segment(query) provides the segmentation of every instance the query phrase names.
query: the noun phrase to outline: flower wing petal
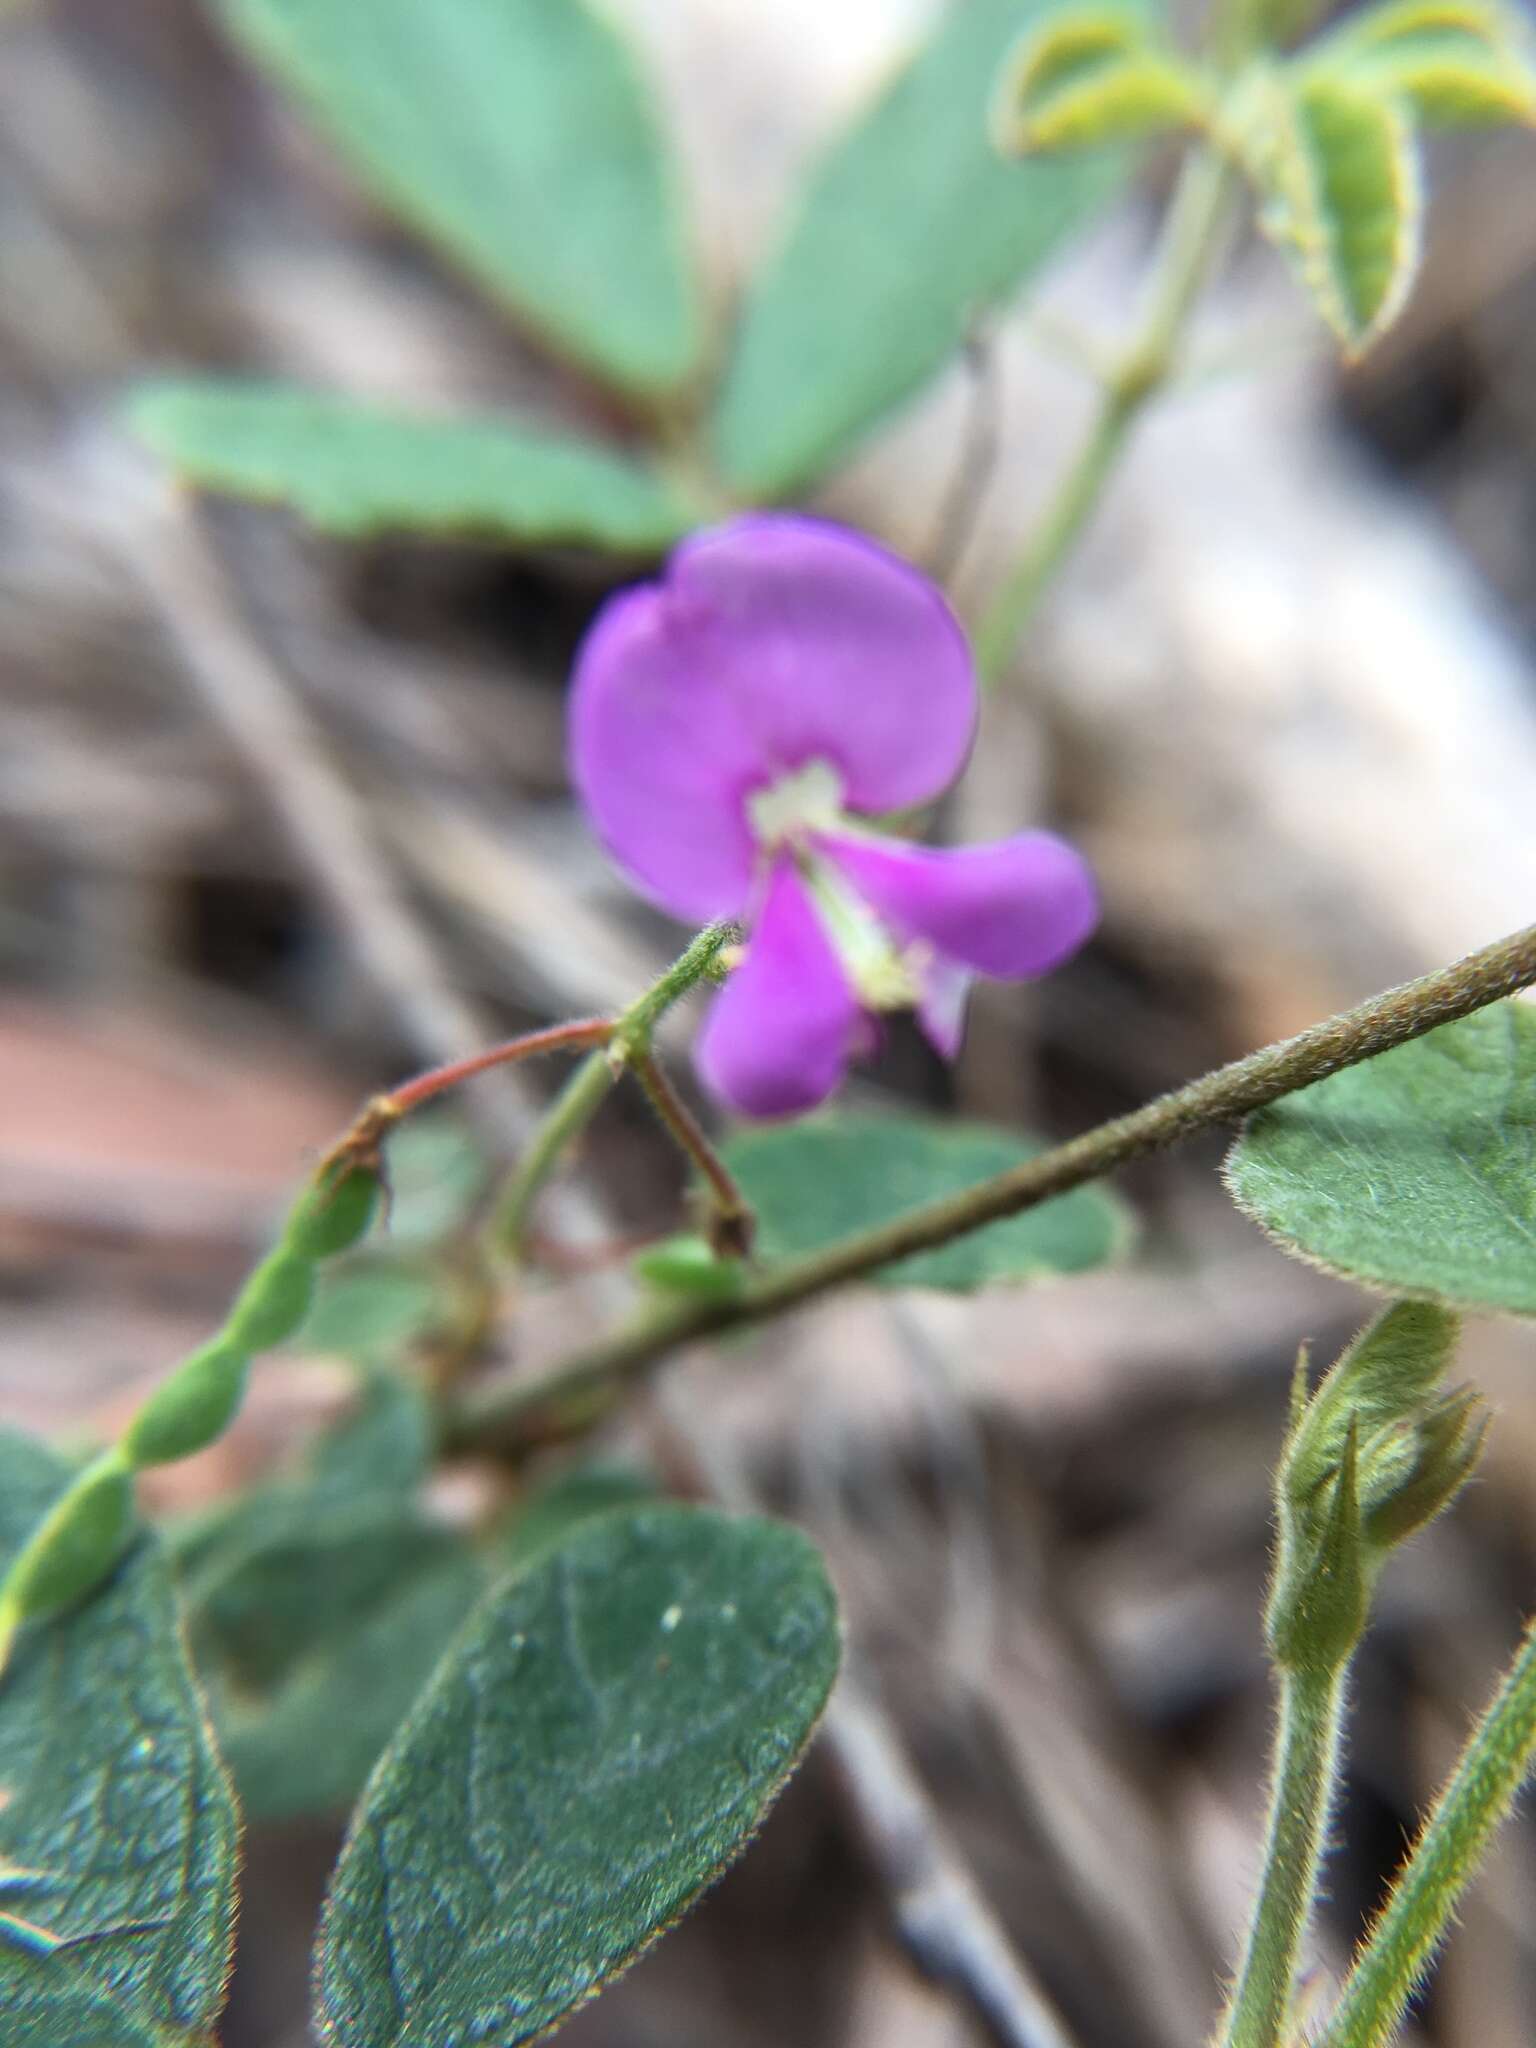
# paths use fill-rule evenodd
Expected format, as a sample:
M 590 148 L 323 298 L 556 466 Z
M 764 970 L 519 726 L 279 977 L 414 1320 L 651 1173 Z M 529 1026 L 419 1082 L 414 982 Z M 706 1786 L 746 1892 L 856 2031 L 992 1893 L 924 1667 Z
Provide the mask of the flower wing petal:
M 862 535 L 827 522 L 789 514 L 746 515 L 694 538 L 674 555 L 668 585 L 673 610 L 684 627 L 709 643 L 711 670 L 753 740 L 765 782 L 777 779 L 821 758 L 837 769 L 849 808 L 871 814 L 924 802 L 949 786 L 965 760 L 974 732 L 978 693 L 968 644 L 944 597 L 926 576 Z
M 792 862 L 781 858 L 771 872 L 762 908 L 744 957 L 713 1002 L 694 1052 L 701 1079 L 712 1094 L 733 1110 L 752 1117 L 784 1116 L 809 1110 L 832 1094 L 842 1079 L 862 1022 L 860 1007 L 813 904 Z
M 1098 922 L 1098 898 L 1091 871 L 1079 852 L 1054 834 L 1039 830 L 981 846 L 937 850 L 870 835 L 822 833 L 816 843 L 899 938 L 926 940 L 946 959 L 997 980 L 1029 979 L 1053 970 L 1082 945 Z

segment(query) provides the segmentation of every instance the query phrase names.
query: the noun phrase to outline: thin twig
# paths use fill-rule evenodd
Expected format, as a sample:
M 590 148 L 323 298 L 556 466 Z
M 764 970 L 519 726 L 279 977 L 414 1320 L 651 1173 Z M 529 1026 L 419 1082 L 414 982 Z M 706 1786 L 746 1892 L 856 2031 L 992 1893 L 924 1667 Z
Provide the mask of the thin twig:
M 451 1423 L 455 1441 L 490 1448 L 514 1444 L 527 1418 L 606 1382 L 642 1371 L 689 1342 L 771 1318 L 918 1252 L 933 1250 L 993 1221 L 1012 1216 L 1200 1132 L 1230 1126 L 1272 1102 L 1536 983 L 1535 924 L 1442 970 L 1400 986 L 1290 1038 L 1229 1064 L 1017 1167 L 950 1196 L 924 1203 L 887 1223 L 846 1237 L 820 1252 L 782 1262 L 749 1282 L 731 1299 L 665 1305 L 535 1378 L 486 1387 L 469 1396 Z

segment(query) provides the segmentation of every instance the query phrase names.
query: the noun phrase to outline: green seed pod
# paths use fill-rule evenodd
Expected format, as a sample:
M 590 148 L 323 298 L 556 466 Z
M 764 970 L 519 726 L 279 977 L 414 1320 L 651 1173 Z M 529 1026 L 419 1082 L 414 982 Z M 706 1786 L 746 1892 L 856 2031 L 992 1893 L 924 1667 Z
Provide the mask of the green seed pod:
M 191 1455 L 217 1440 L 229 1425 L 243 1397 L 249 1366 L 249 1356 L 226 1341 L 216 1341 L 195 1352 L 150 1395 L 131 1421 L 123 1441 L 123 1453 L 135 1469 L 176 1461 Z
M 87 1593 L 107 1575 L 120 1555 L 133 1511 L 132 1475 L 115 1450 L 82 1471 L 53 1507 L 16 1558 L 3 1589 L 3 1606 L 19 1620 L 36 1619 L 64 1608 Z
M 379 1176 L 369 1168 L 358 1165 L 327 1185 L 316 1183 L 307 1191 L 290 1222 L 285 1237 L 285 1248 L 315 1262 L 333 1257 L 353 1247 L 365 1235 L 373 1220 L 380 1190 Z
M 306 1318 L 313 1294 L 314 1274 L 312 1261 L 297 1251 L 280 1249 L 263 1260 L 247 1279 L 222 1340 L 240 1353 L 254 1354 L 270 1349 L 292 1336 Z

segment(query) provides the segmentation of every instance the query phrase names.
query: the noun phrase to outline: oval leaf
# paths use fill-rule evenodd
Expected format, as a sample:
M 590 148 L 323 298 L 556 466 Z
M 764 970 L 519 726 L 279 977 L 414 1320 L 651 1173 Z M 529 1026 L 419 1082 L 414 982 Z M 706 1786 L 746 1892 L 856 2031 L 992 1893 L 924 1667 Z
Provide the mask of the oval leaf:
M 739 1134 L 727 1143 L 723 1153 L 758 1218 L 758 1249 L 766 1260 L 813 1252 L 854 1231 L 887 1222 L 927 1200 L 961 1190 L 1026 1161 L 1044 1148 L 1039 1143 L 987 1129 L 912 1117 L 834 1115 Z M 1018 1217 L 999 1221 L 939 1249 L 891 1265 L 872 1276 L 876 1284 L 969 1293 L 991 1284 L 1032 1282 L 1043 1277 L 1090 1270 L 1123 1252 L 1132 1237 L 1128 1210 L 1104 1190 L 1085 1188 L 1059 1197 Z
M 1069 232 L 1092 217 L 1124 178 L 1124 166 L 1111 158 L 1019 166 L 1001 161 L 988 136 L 988 115 L 999 70 L 1022 30 L 1045 14 L 1050 0 L 969 0 L 945 11 L 933 37 L 814 170 L 788 238 L 750 289 L 714 423 L 717 459 L 733 488 L 745 497 L 777 497 L 828 468 L 880 416 L 916 389 L 960 343 L 974 315 L 1022 285 Z
M 361 401 L 284 386 L 210 379 L 159 381 L 142 388 L 130 402 L 129 423 L 150 447 L 189 481 L 250 499 L 288 505 L 323 530 L 351 538 L 401 531 L 536 544 L 573 543 L 647 554 L 662 550 L 689 527 L 690 512 L 670 486 L 649 469 L 573 437 L 529 429 L 498 419 L 417 415 Z
M 79 2048 L 190 2048 L 209 2039 L 222 2006 L 232 1944 L 237 1850 L 237 1818 L 184 1651 L 170 1579 L 154 1538 L 142 1535 L 104 1586 L 76 1610 L 22 1633 L 0 1687 L 0 2010 L 5 2014 L 5 2039 Z M 39 1444 L 0 1432 L 0 1558 L 14 1554 L 63 1485 L 66 1469 Z
M 315 120 L 381 200 L 462 265 L 479 283 L 567 351 L 618 385 L 642 391 L 675 385 L 693 365 L 703 339 L 672 172 L 651 104 L 624 42 L 583 0 L 278 0 L 214 0 L 217 10 L 259 59 L 301 96 Z
M 1409 290 L 1418 262 L 1422 207 L 1417 148 L 1403 103 L 1373 88 L 1331 73 L 1305 77 L 1278 98 L 1279 121 L 1261 176 L 1271 201 L 1262 224 L 1289 251 L 1316 306 L 1353 356 L 1362 352 L 1394 319 Z
M 1321 1082 L 1252 1117 L 1227 1160 L 1227 1181 L 1236 1202 L 1288 1248 L 1370 1287 L 1459 1306 L 1536 1314 L 1536 1016 L 1527 1005 L 1500 1004 Z
M 1205 115 L 1207 96 L 1198 78 L 1171 52 L 1149 47 L 1141 24 L 1134 17 L 1113 9 L 1059 14 L 1026 40 L 1005 70 L 994 106 L 993 129 L 998 146 L 1006 155 L 1126 140 L 1199 120 Z
M 1423 123 L 1436 127 L 1475 127 L 1536 120 L 1536 71 L 1532 67 L 1530 30 L 1509 11 L 1480 0 L 1394 0 L 1349 20 L 1319 45 L 1308 69 L 1354 77 L 1407 100 Z
M 1209 109 L 1198 79 L 1178 61 L 1148 51 L 1107 60 L 1072 82 L 1042 94 L 1016 111 L 1012 145 L 1021 152 L 1099 146 L 1110 142 L 1133 140 L 1202 121 Z
M 336 1871 L 319 1945 L 319 2019 L 327 2039 L 345 2048 L 438 2048 L 451 2039 L 508 2047 L 534 2039 L 631 1961 L 743 1847 L 807 1743 L 836 1673 L 838 1642 L 833 1596 L 818 1555 L 802 1535 L 781 1525 L 668 1505 L 601 1516 L 482 1604 L 371 1778 Z

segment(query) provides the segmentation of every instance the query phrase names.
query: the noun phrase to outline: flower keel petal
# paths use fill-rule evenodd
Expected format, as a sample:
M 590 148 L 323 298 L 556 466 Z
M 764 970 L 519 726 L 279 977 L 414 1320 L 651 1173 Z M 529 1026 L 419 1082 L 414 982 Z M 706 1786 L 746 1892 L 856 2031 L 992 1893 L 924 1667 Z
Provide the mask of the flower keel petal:
M 760 915 L 744 958 L 713 1003 L 696 1046 L 695 1060 L 704 1085 L 726 1106 L 746 1116 L 768 1117 L 801 1113 L 824 1101 L 840 1085 L 862 1022 L 860 1007 L 793 863 L 781 859 L 772 870 Z
M 819 834 L 816 843 L 899 938 L 927 940 L 943 958 L 997 980 L 1029 979 L 1053 970 L 1082 945 L 1098 922 L 1098 897 L 1090 869 L 1076 849 L 1049 832 L 1030 832 L 983 846 L 938 850 L 857 834 Z

